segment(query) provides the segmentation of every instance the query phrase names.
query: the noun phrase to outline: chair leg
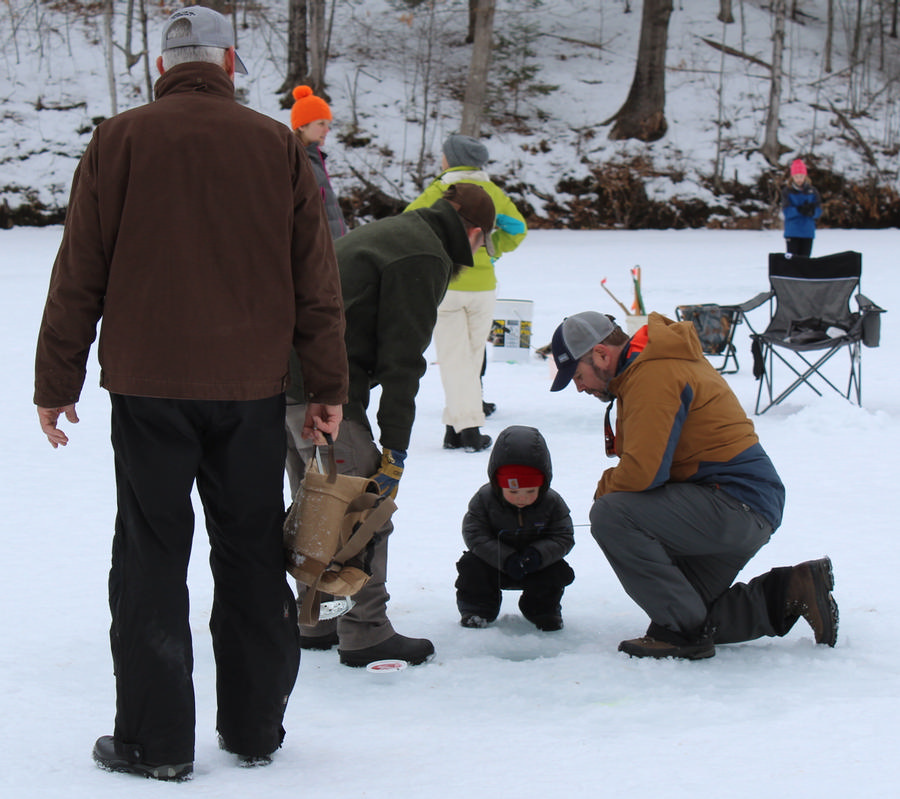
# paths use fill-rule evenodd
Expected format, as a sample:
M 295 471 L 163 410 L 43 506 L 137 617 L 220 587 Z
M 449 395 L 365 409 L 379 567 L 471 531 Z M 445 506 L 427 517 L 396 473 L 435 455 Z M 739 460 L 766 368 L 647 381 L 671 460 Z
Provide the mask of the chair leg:
M 736 374 L 739 370 L 739 364 L 736 349 L 733 343 L 728 343 L 722 364 L 716 370 L 721 374 Z M 730 360 L 734 362 L 734 369 L 727 369 Z
M 849 378 L 847 391 L 845 396 L 849 401 L 852 388 L 855 386 L 856 404 L 861 407 L 861 348 L 859 342 L 854 342 L 850 348 L 850 356 L 851 370 Z
M 816 375 L 837 393 L 852 402 L 851 394 L 856 388 L 856 404 L 861 406 L 861 355 L 858 341 L 848 345 L 850 352 L 850 373 L 846 392 L 840 389 L 825 375 L 820 371 L 821 367 L 840 351 L 843 347 L 836 347 L 828 351 L 815 362 L 811 362 L 799 351 L 793 351 L 808 368 L 802 372 L 797 369 L 769 344 L 764 343 L 764 352 L 765 372 L 761 379 L 757 397 L 755 415 L 761 415 L 774 405 L 778 405 L 804 383 L 819 396 L 823 394 L 809 380 Z M 773 356 L 777 356 L 779 360 L 793 372 L 797 378 L 776 397 L 773 398 L 774 390 L 772 368 L 774 364 Z M 764 382 L 768 393 L 768 404 L 760 411 L 760 405 L 763 389 Z

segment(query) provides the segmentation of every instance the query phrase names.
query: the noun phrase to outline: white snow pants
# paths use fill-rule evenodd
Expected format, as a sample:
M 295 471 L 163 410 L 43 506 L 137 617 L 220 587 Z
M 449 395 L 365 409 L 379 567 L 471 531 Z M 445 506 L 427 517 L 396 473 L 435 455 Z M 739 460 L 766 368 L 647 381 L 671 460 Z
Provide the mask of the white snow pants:
M 444 299 L 438 308 L 438 316 L 433 335 L 445 398 L 445 406 L 442 418 L 443 424 L 452 426 L 456 432 L 484 424 L 485 419 L 482 407 L 482 391 L 480 375 L 487 341 L 494 315 L 496 291 L 462 291 L 448 290 Z

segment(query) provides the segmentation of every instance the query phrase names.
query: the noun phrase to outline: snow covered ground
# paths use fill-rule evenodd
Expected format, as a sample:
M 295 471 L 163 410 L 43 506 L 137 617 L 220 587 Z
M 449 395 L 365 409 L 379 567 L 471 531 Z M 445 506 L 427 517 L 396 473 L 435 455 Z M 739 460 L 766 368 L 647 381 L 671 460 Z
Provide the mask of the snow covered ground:
M 106 580 L 115 507 L 106 393 L 98 388 L 93 360 L 69 447 L 53 451 L 40 432 L 31 400 L 34 341 L 60 228 L 0 230 L 0 345 L 8 389 L 2 395 L 4 478 L 0 483 L 5 571 L 0 590 L 0 791 L 5 796 L 93 799 L 171 795 L 296 797 L 582 797 L 615 796 L 839 797 L 895 795 L 900 688 L 897 497 L 900 450 L 900 401 L 896 376 L 899 231 L 820 231 L 814 254 L 856 249 L 863 253 L 863 291 L 886 308 L 881 349 L 863 351 L 863 408 L 806 390 L 754 422 L 788 489 L 785 523 L 740 577 L 827 554 L 833 557 L 842 623 L 836 648 L 818 647 L 802 619 L 788 637 L 720 647 L 715 658 L 701 662 L 640 661 L 616 652 L 618 641 L 642 633 L 648 620 L 622 590 L 585 526 L 595 481 L 610 462 L 602 452 L 602 404 L 571 389 L 551 395 L 547 362 L 489 363 L 485 396 L 499 406 L 485 429 L 494 436 L 508 423 L 532 424 L 544 431 L 554 459 L 555 485 L 572 507 L 577 544 L 569 558 L 578 576 L 563 598 L 564 631 L 540 634 L 518 615 L 514 593 L 507 593 L 499 621 L 486 631 L 460 628 L 454 598 L 455 561 L 462 550 L 460 521 L 470 495 L 484 482 L 488 454 L 442 451 L 442 394 L 437 368 L 431 365 L 422 383 L 416 428 L 399 496 L 389 572 L 390 616 L 400 633 L 433 638 L 437 655 L 430 664 L 379 676 L 339 665 L 336 652 L 304 653 L 298 683 L 287 712 L 285 745 L 268 769 L 238 770 L 216 746 L 213 661 L 207 628 L 212 593 L 201 521 L 190 574 L 198 714 L 196 770 L 193 782 L 177 787 L 99 771 L 89 758 L 93 740 L 112 729 L 114 698 L 107 630 Z M 630 267 L 641 264 L 646 305 L 671 315 L 679 302 L 740 302 L 766 288 L 766 254 L 783 246 L 778 232 L 537 232 L 498 264 L 502 297 L 534 299 L 534 341 L 543 345 L 563 316 L 586 309 L 615 312 L 599 281 L 629 303 Z M 742 370 L 728 380 L 748 410 L 756 395 L 745 328 L 737 330 Z

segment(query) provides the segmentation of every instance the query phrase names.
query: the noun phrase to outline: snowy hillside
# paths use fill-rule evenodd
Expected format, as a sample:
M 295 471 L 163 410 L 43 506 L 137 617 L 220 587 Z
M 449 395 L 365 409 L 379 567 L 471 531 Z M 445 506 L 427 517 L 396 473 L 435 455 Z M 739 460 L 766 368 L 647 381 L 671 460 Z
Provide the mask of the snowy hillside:
M 695 226 L 766 227 L 780 223 L 771 203 L 784 170 L 771 168 L 755 150 L 762 142 L 768 101 L 773 21 L 764 0 L 734 0 L 735 23 L 726 25 L 716 20 L 717 3 L 676 2 L 670 21 L 666 79 L 668 134 L 655 144 L 609 141 L 607 121 L 625 101 L 635 65 L 642 3 L 619 0 L 497 0 L 489 118 L 482 129 L 493 158 L 489 166 L 536 223 L 560 227 L 637 226 Z M 437 169 L 440 142 L 458 127 L 471 47 L 464 44 L 467 19 L 465 0 L 416 4 L 402 0 L 347 0 L 336 5 L 326 81 L 336 123 L 326 147 L 335 187 L 362 219 L 376 212 L 365 199 L 367 185 L 405 203 Z M 807 159 L 827 201 L 823 225 L 837 225 L 891 226 L 900 220 L 896 191 L 900 118 L 896 102 L 900 47 L 873 18 L 882 4 L 868 3 L 858 25 L 848 3 L 838 2 L 831 73 L 824 72 L 825 0 L 803 0 L 797 21 L 787 21 L 779 142 L 787 148 L 781 165 L 800 155 Z M 0 223 L 15 211 L 20 223 L 61 218 L 73 169 L 97 121 L 111 114 L 106 37 L 100 14 L 77 2 L 53 3 L 8 0 L 0 13 L 0 98 Z M 252 75 L 238 78 L 238 89 L 248 105 L 287 123 L 290 113 L 280 108 L 278 90 L 285 71 L 286 1 L 239 5 L 239 50 Z M 113 59 L 118 110 L 145 102 L 148 79 L 140 62 L 129 71 L 117 46 Z M 176 4 L 151 5 L 149 51 L 155 58 L 162 21 Z M 118 2 L 113 27 L 115 45 L 124 43 L 124 2 Z M 716 197 L 710 186 L 717 162 L 725 193 Z M 716 44 L 744 54 L 726 56 Z M 141 50 L 137 27 L 131 49 Z M 850 57 L 858 29 L 857 60 Z

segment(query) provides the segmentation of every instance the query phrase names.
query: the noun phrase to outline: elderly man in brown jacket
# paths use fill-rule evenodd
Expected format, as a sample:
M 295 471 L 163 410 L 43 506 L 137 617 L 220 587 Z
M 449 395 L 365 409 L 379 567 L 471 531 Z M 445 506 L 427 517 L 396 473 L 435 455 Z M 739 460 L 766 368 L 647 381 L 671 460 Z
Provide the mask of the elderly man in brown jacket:
M 248 764 L 266 763 L 283 740 L 282 718 L 300 665 L 296 605 L 286 579 L 282 549 L 285 387 L 291 346 L 301 354 L 308 405 L 303 435 L 337 432 L 348 390 L 343 311 L 336 261 L 315 178 L 297 139 L 286 126 L 235 103 L 233 73 L 246 71 L 236 53 L 229 21 L 209 8 L 193 7 L 174 13 L 164 28 L 155 101 L 100 123 L 75 173 L 64 234 L 52 274 L 37 346 L 35 395 L 41 426 L 54 448 L 69 441 L 56 422 L 61 414 L 74 423 L 89 350 L 102 316 L 99 350 L 101 385 L 110 392 L 118 506 L 110 572 L 111 644 L 118 693 L 114 734 L 97 739 L 93 757 L 104 768 L 163 779 L 185 779 L 193 773 L 195 722 L 187 575 L 194 523 L 190 491 L 195 481 L 206 517 L 215 587 L 210 624 L 217 670 L 219 744 Z

